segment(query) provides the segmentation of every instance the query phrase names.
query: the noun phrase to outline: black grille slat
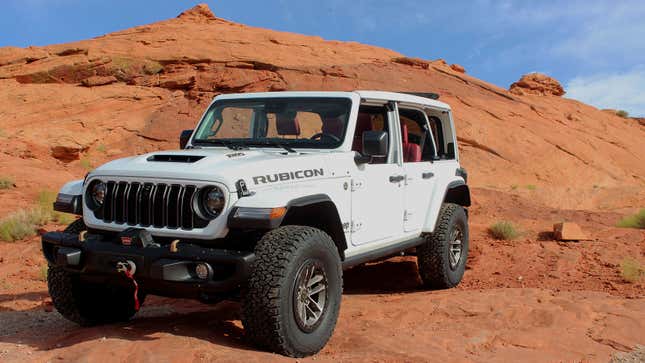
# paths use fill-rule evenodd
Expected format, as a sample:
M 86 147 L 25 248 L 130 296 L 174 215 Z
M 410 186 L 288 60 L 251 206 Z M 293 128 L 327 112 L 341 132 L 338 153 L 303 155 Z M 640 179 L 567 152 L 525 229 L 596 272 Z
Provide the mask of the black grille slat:
M 139 203 L 140 207 L 140 224 L 143 226 L 151 226 L 151 218 L 150 214 L 151 210 L 151 193 L 153 188 L 153 184 L 149 183 L 145 183 L 142 188 L 140 195 L 140 199 Z
M 126 223 L 129 225 L 135 225 L 139 223 L 138 216 L 138 209 L 139 211 L 138 202 L 138 192 L 140 188 L 140 183 L 131 183 L 127 189 L 126 198 Z
M 115 197 L 114 204 L 113 202 L 114 208 L 114 218 L 113 218 L 116 223 L 120 224 L 124 223 L 125 201 L 124 194 L 125 196 L 125 189 L 127 188 L 127 184 L 125 182 L 121 182 L 116 184 L 114 193 Z
M 179 191 L 176 208 L 177 206 L 177 222 L 178 228 L 183 228 L 183 199 L 186 192 L 186 188 L 183 186 L 181 186 L 180 193 Z
M 180 193 L 181 186 L 177 185 L 171 185 L 167 190 L 165 201 L 166 205 L 165 213 L 166 219 L 166 226 L 173 229 L 178 227 L 178 220 L 177 222 L 178 212 L 177 210 L 178 206 L 178 202 L 177 198 Z
M 111 222 L 113 219 L 112 210 L 113 212 L 113 202 L 114 198 L 113 194 L 115 182 L 108 182 L 107 185 L 107 189 L 105 198 L 104 202 L 103 213 L 103 218 L 105 222 Z
M 153 226 L 158 227 L 165 227 L 165 199 L 167 186 L 164 184 L 157 184 L 152 198 L 153 202 L 152 214 L 153 216 L 152 222 Z
M 162 220 L 163 226 L 169 226 L 169 216 L 170 200 L 171 200 L 170 196 L 170 192 L 172 188 L 172 186 L 166 186 L 164 189 L 162 201 L 163 205 L 162 212 Z
M 119 183 L 114 183 L 114 185 L 112 195 L 112 204 L 111 202 L 112 210 L 112 221 L 119 223 L 118 222 L 118 211 L 119 207 L 118 198 Z
M 195 185 L 163 184 L 155 184 L 149 183 L 108 181 L 104 207 L 95 213 L 96 217 L 101 219 L 106 223 L 126 224 L 130 226 L 135 226 L 178 229 L 190 230 L 196 228 L 205 228 L 209 221 L 199 217 L 193 209 L 193 200 L 200 190 Z
M 131 184 L 127 183 L 124 185 L 123 196 L 123 201 L 122 205 L 123 205 L 122 209 L 123 219 L 124 223 L 127 223 L 128 219 L 129 203 L 129 193 L 131 188 Z
M 181 209 L 182 207 L 182 227 L 185 229 L 190 229 L 194 228 L 194 214 L 192 210 L 192 201 L 197 187 L 191 186 L 186 186 L 185 189 L 184 196 L 183 194 Z

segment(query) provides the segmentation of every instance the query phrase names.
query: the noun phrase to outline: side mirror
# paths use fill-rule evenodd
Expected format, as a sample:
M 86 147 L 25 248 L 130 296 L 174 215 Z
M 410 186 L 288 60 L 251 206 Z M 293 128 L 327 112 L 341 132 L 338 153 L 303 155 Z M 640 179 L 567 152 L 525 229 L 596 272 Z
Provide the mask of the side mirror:
M 188 142 L 193 132 L 193 130 L 183 130 L 180 135 L 179 143 L 180 145 L 180 149 L 185 149 Z
M 362 150 L 362 154 L 358 161 L 361 163 L 365 163 L 370 161 L 372 157 L 383 157 L 387 156 L 388 152 L 389 140 L 387 132 L 383 131 L 364 131 L 362 137 L 362 142 L 363 146 Z
M 389 140 L 387 132 L 383 131 L 365 131 L 362 138 L 363 144 L 363 155 L 374 157 L 383 157 L 387 156 L 388 152 L 388 148 Z

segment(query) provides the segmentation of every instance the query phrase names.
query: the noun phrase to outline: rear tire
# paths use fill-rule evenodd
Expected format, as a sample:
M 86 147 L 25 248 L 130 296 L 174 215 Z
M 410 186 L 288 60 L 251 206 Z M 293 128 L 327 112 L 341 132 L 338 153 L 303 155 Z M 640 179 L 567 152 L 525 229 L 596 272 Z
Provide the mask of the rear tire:
M 426 240 L 421 246 L 417 247 L 417 262 L 420 275 L 426 287 L 434 289 L 442 289 L 451 288 L 459 284 L 463 277 L 468 255 L 469 243 L 468 222 L 465 210 L 461 205 L 446 203 L 442 205 L 435 230 L 431 235 L 426 236 Z
M 134 305 L 134 288 L 104 284 L 89 283 L 81 280 L 79 273 L 70 272 L 61 267 L 55 266 L 49 266 L 47 277 L 48 289 L 54 306 L 60 314 L 69 320 L 83 326 L 88 326 L 129 320 L 136 312 Z M 77 234 L 86 229 L 83 219 L 77 219 L 66 228 L 64 232 Z M 145 298 L 144 294 L 139 293 L 138 297 L 141 304 Z
M 342 270 L 338 251 L 331 237 L 322 231 L 311 227 L 290 225 L 273 230 L 265 234 L 255 247 L 256 260 L 251 264 L 251 273 L 242 303 L 242 320 L 246 335 L 252 343 L 271 351 L 292 357 L 302 357 L 314 354 L 321 350 L 330 338 L 336 324 L 340 306 L 342 291 Z

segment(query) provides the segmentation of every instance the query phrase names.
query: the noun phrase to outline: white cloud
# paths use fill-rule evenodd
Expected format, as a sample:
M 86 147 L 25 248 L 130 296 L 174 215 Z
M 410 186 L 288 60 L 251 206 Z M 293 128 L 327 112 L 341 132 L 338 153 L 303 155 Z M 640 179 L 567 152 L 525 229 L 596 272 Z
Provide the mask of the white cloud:
M 579 20 L 577 29 L 553 44 L 552 53 L 556 56 L 573 58 L 580 61 L 584 61 L 588 65 L 595 65 L 599 67 L 607 67 L 617 64 L 643 64 L 645 60 L 645 21 L 645 2 L 641 1 L 635 3 L 625 3 L 617 2 L 601 11 L 592 12 Z
M 566 86 L 567 97 L 579 100 L 597 107 L 602 108 L 620 109 L 625 110 L 631 115 L 645 117 L 645 68 L 639 67 L 630 71 L 622 73 L 606 74 L 602 74 L 584 77 L 577 77 L 568 82 Z

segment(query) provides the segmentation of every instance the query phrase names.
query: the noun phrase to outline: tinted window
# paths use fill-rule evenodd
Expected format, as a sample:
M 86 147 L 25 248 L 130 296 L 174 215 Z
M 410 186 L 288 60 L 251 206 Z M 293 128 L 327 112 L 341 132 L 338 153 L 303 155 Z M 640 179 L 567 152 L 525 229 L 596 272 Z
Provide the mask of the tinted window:
M 193 143 L 205 145 L 225 145 L 231 143 L 247 146 L 271 146 L 276 143 L 292 147 L 305 148 L 334 148 L 340 146 L 344 137 L 351 105 L 351 100 L 343 98 L 265 98 L 257 99 L 223 100 L 215 102 L 207 112 L 196 133 Z
M 401 124 L 401 129 L 404 157 L 404 162 L 409 162 L 430 161 L 436 158 L 432 135 L 433 135 L 427 124 L 424 113 L 420 111 L 412 109 L 399 109 L 399 117 Z

